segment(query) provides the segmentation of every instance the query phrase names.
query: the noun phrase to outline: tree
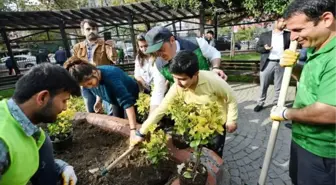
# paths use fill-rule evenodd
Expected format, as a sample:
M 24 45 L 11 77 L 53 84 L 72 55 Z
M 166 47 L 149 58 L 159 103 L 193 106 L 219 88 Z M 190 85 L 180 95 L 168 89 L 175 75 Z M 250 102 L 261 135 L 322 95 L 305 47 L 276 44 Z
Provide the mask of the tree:
M 255 27 L 248 27 L 250 28 L 240 29 L 235 35 L 236 42 L 237 41 L 245 41 L 243 40 L 249 41 L 253 39 L 254 33 L 256 29 Z
M 244 0 L 244 6 L 249 13 L 250 15 L 254 15 L 256 17 L 263 15 L 265 16 L 282 15 L 285 9 L 289 4 L 292 1 L 290 0 L 262 0 L 264 1 L 258 0 Z
M 218 29 L 218 35 L 230 35 L 231 31 L 231 27 L 222 27 Z
M 224 0 L 221 2 L 223 2 L 228 5 L 227 9 L 232 9 L 236 8 L 238 9 L 243 8 L 242 12 L 243 11 L 247 12 L 248 15 L 251 15 L 255 17 L 262 15 L 269 17 L 269 16 L 278 15 L 282 14 L 284 10 L 288 5 L 291 2 L 287 0 Z M 161 3 L 169 5 L 175 8 L 191 7 L 189 8 L 199 10 L 201 6 L 201 1 L 203 0 L 160 0 Z M 213 8 L 216 4 L 216 0 L 204 0 L 202 1 L 211 6 L 206 7 L 209 8 L 213 10 Z

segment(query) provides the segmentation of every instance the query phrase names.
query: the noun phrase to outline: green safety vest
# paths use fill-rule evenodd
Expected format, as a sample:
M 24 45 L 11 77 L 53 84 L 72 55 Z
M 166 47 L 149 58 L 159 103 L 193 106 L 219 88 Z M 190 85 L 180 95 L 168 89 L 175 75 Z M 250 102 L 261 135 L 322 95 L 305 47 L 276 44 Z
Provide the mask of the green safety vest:
M 0 113 L 1 117 L 0 124 L 0 139 L 5 143 L 8 148 L 9 155 L 10 159 L 9 166 L 6 171 L 2 176 L 0 180 L 0 185 L 26 185 L 29 181 L 31 177 L 35 174 L 38 168 L 39 164 L 39 150 L 45 140 L 45 135 L 42 129 L 41 134 L 37 141 L 31 136 L 27 136 L 24 131 L 22 127 L 12 116 L 8 108 L 7 104 L 7 100 L 2 100 L 0 103 Z
M 180 50 L 184 50 L 191 51 L 196 55 L 198 59 L 199 69 L 202 70 L 208 70 L 210 69 L 208 60 L 204 57 L 197 43 L 196 38 L 194 42 L 188 41 L 190 40 L 177 39 L 180 45 Z M 174 83 L 174 80 L 172 75 L 169 71 L 169 63 L 159 68 L 158 68 L 160 72 L 165 78 L 167 80 L 171 83 Z

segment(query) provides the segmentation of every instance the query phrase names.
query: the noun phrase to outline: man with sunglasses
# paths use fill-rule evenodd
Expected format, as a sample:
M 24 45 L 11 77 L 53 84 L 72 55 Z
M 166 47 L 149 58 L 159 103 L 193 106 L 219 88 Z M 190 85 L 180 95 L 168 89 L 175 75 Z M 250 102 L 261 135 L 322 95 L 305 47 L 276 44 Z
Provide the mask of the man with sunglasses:
M 213 47 L 209 45 L 207 41 L 203 38 L 194 38 L 190 40 L 187 40 L 175 37 L 166 27 L 157 26 L 148 31 L 145 37 L 148 44 L 148 47 L 146 51 L 147 54 L 154 53 L 158 56 L 155 62 L 155 66 L 153 72 L 154 87 L 151 99 L 151 113 L 160 104 L 164 97 L 164 95 L 167 89 L 166 81 L 173 83 L 174 81 L 172 76 L 168 69 L 170 61 L 175 57 L 178 52 L 182 50 L 190 51 L 196 54 L 200 70 L 210 70 L 210 68 L 226 81 L 227 77 L 224 72 L 220 69 L 221 55 L 219 51 Z M 210 65 L 208 61 L 210 61 Z

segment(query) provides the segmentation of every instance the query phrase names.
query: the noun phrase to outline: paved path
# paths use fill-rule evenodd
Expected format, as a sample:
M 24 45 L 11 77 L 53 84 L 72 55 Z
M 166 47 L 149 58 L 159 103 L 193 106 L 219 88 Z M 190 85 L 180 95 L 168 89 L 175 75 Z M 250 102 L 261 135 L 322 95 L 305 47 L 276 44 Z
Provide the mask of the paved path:
M 258 181 L 265 153 L 271 127 L 271 121 L 269 118 L 269 114 L 272 106 L 271 104 L 274 93 L 273 85 L 269 87 L 266 103 L 266 108 L 256 114 L 253 110 L 259 95 L 259 86 L 255 84 L 231 83 L 232 88 L 235 90 L 239 105 L 239 111 L 238 128 L 236 132 L 232 134 L 227 134 L 226 142 L 224 150 L 224 158 L 225 166 L 229 171 L 231 178 L 231 185 L 256 185 Z M 289 163 L 289 151 L 291 136 L 291 130 L 286 127 L 281 123 L 275 149 L 273 155 L 273 160 L 268 175 L 267 185 L 291 185 L 288 171 Z M 287 98 L 286 100 L 291 102 L 294 100 L 295 92 L 295 87 L 289 87 Z

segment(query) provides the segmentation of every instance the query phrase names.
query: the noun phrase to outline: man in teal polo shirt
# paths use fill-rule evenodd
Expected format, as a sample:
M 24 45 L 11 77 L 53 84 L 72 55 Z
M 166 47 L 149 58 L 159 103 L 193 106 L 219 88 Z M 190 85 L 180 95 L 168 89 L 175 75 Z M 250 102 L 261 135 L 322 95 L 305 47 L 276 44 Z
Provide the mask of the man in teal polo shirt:
M 41 129 L 36 126 L 40 123 L 51 123 L 56 121 L 57 115 L 67 108 L 66 104 L 71 95 L 75 95 L 80 96 L 80 87 L 65 69 L 57 65 L 53 65 L 49 63 L 44 63 L 34 67 L 19 79 L 16 85 L 13 97 L 8 100 L 0 100 L 0 185 L 26 185 L 29 181 L 34 185 L 58 185 L 61 181 L 63 185 L 75 185 L 77 180 L 73 167 L 61 160 L 54 160 L 52 144 L 47 134 Z
M 158 56 L 155 62 L 153 70 L 153 80 L 154 86 L 151 99 L 151 112 L 160 104 L 163 99 L 165 92 L 167 91 L 166 82 L 174 83 L 173 78 L 169 71 L 169 63 L 176 55 L 179 51 L 184 50 L 190 51 L 197 55 L 199 68 L 201 70 L 211 70 L 216 73 L 226 81 L 227 77 L 224 72 L 220 69 L 221 55 L 219 51 L 213 47 L 209 45 L 207 41 L 203 38 L 192 38 L 187 40 L 176 37 L 165 27 L 157 26 L 148 31 L 145 38 L 148 44 L 148 49 L 147 47 L 146 53 L 154 53 Z
M 335 178 L 336 138 L 335 132 L 336 116 L 336 32 L 335 5 L 335 0 L 296 0 L 290 4 L 286 11 L 285 16 L 287 24 L 287 28 L 291 31 L 291 40 L 297 40 L 304 48 L 308 48 L 307 53 L 307 60 L 301 73 L 299 85 L 293 108 L 280 107 L 276 106 L 271 110 L 271 118 L 278 121 L 287 120 L 292 120 L 292 140 L 290 158 L 290 174 L 293 184 L 298 185 L 336 185 Z M 283 61 L 280 65 L 287 66 L 291 66 L 297 61 L 298 53 L 286 50 L 283 57 Z

